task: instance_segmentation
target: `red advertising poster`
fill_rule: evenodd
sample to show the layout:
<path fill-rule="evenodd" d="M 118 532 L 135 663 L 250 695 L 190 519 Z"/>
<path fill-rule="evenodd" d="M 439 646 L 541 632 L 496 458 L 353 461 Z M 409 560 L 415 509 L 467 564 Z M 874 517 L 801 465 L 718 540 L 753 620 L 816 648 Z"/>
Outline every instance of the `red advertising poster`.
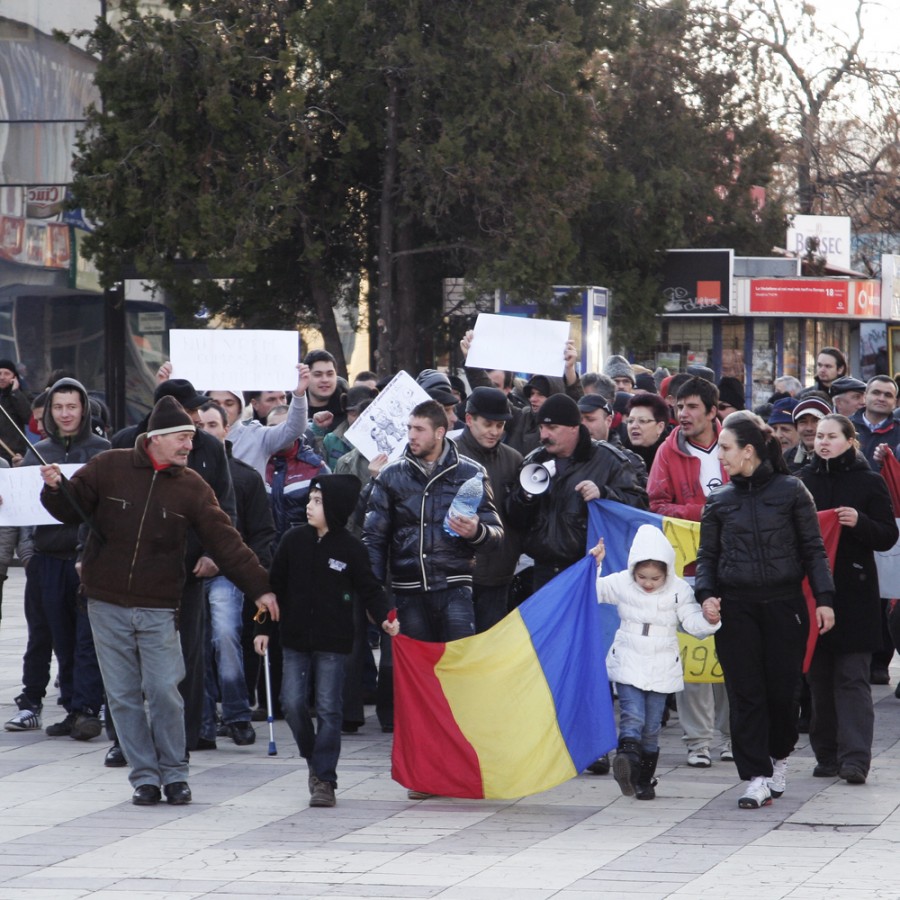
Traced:
<path fill-rule="evenodd" d="M 24 218 L 9 216 L 0 216 L 0 256 L 10 260 L 17 260 L 23 251 L 25 223 Z"/>
<path fill-rule="evenodd" d="M 50 223 L 47 227 L 49 235 L 48 246 L 49 251 L 46 264 L 53 268 L 68 268 L 71 260 L 69 237 L 70 233 L 69 225 Z"/>
<path fill-rule="evenodd" d="M 762 279 L 753 279 L 750 288 L 750 309 L 752 313 L 823 315 L 846 315 L 851 312 L 848 294 L 848 282 L 828 280 Z"/>

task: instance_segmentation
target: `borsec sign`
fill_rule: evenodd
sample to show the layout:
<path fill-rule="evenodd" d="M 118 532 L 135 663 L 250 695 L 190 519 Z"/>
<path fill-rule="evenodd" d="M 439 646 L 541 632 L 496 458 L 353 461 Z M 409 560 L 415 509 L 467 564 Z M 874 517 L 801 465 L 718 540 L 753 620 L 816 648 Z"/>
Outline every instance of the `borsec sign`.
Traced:
<path fill-rule="evenodd" d="M 788 252 L 798 257 L 804 257 L 808 251 L 808 243 L 810 239 L 816 239 L 817 243 L 816 255 L 824 257 L 828 264 L 846 269 L 850 269 L 850 217 L 793 215 L 791 224 L 787 231 L 786 248 Z"/>

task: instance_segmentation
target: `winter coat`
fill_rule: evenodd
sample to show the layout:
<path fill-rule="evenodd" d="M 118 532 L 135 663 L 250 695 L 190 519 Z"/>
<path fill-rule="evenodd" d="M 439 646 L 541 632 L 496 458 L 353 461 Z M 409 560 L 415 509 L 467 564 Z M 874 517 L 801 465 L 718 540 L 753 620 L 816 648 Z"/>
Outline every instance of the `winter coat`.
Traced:
<path fill-rule="evenodd" d="M 19 427 L 22 432 L 29 423 L 31 416 L 31 401 L 29 395 L 21 389 L 14 390 L 11 386 L 0 390 L 0 405 Z M 0 456 L 7 461 L 11 461 L 10 454 L 2 447 L 2 443 L 15 453 L 24 454 L 29 448 L 29 443 L 10 421 L 4 413 L 0 412 Z"/>
<path fill-rule="evenodd" d="M 887 443 L 893 453 L 900 442 L 900 422 L 891 416 L 875 430 L 871 428 L 864 416 L 864 410 L 859 410 L 850 418 L 856 430 L 860 451 L 873 469 L 879 471 L 880 465 L 874 462 L 873 457 L 874 451 L 880 444 Z"/>
<path fill-rule="evenodd" d="M 219 506 L 212 490 L 198 474 L 185 466 L 172 465 L 156 471 L 141 435 L 132 450 L 111 450 L 94 457 L 69 480 L 68 487 L 84 511 L 91 515 L 103 542 L 91 531 L 82 554 L 82 582 L 89 597 L 123 607 L 178 608 L 186 577 L 185 546 L 189 530 L 195 531 L 224 575 L 253 600 L 269 590 L 267 573 L 233 527 L 229 517 Z M 40 500 L 48 511 L 62 522 L 75 523 L 81 520 L 62 491 L 43 488 Z"/>
<path fill-rule="evenodd" d="M 834 567 L 835 596 L 834 601 L 835 627 L 819 638 L 820 645 L 836 652 L 866 652 L 882 649 L 882 611 L 874 551 L 889 550 L 897 541 L 898 531 L 888 490 L 883 478 L 872 470 L 861 454 L 852 448 L 831 461 L 814 456 L 812 462 L 800 472 L 799 477 L 809 490 L 819 511 L 842 506 L 852 507 L 858 511 L 858 522 L 854 528 L 842 527 Z"/>
<path fill-rule="evenodd" d="M 801 481 L 793 476 L 775 473 L 770 462 L 764 460 L 749 477 L 736 476 L 731 482 L 712 491 L 703 510 L 694 592 L 701 603 L 708 597 L 723 597 L 723 609 L 729 596 L 747 601 L 769 602 L 796 598 L 807 576 L 818 606 L 832 606 L 834 587 L 812 497 Z"/>
<path fill-rule="evenodd" d="M 110 448 L 110 442 L 92 432 L 89 398 L 86 389 L 76 379 L 62 378 L 52 386 L 43 413 L 43 424 L 47 437 L 28 449 L 22 463 L 23 467 L 43 465 L 41 458 L 48 463 L 71 464 L 83 464 L 98 454 Z M 73 560 L 77 557 L 78 547 L 85 534 L 81 529 L 82 520 L 78 518 L 71 524 L 34 526 L 31 535 L 34 551 L 54 557 Z M 52 399 L 54 394 L 60 391 L 76 391 L 81 396 L 82 416 L 78 432 L 72 437 L 61 437 L 52 416 Z"/>
<path fill-rule="evenodd" d="M 311 479 L 318 475 L 326 474 L 330 471 L 322 459 L 303 438 L 297 441 L 289 448 L 274 454 L 268 461 L 265 471 L 266 489 L 270 496 L 276 532 L 280 539 L 290 528 L 306 523 L 306 507 Z"/>
<path fill-rule="evenodd" d="M 263 566 L 268 567 L 271 561 L 273 545 L 276 535 L 273 517 L 264 481 L 253 467 L 243 461 L 235 459 L 231 454 L 230 442 L 225 443 L 234 490 L 236 505 L 236 526 L 245 542 L 254 552 Z"/>
<path fill-rule="evenodd" d="M 647 490 L 652 511 L 658 514 L 695 521 L 700 521 L 706 497 L 700 482 L 700 460 L 689 453 L 680 425 L 672 431 L 657 451 L 649 474 Z M 720 467 L 722 485 L 728 482 L 728 474 Z M 717 438 L 721 426 L 714 424 Z"/>
<path fill-rule="evenodd" d="M 196 472 L 213 490 L 219 505 L 235 524 L 236 520 L 236 502 L 230 468 L 224 444 L 217 438 L 202 430 L 197 430 L 193 436 L 193 446 L 188 458 L 188 468 Z M 190 531 L 185 552 L 185 564 L 188 582 L 196 582 L 196 578 L 191 572 L 201 556 L 213 556 L 202 545 L 196 533 Z M 141 423 L 121 430 L 114 435 L 112 441 L 113 449 L 129 449 L 136 446 L 136 442 L 146 431 L 150 416 Z"/>
<path fill-rule="evenodd" d="M 503 537 L 503 528 L 493 500 L 493 493 L 489 478 L 484 478 L 484 492 L 478 511 L 480 525 L 473 540 L 449 535 L 444 529 L 443 522 L 453 500 L 464 482 L 484 470 L 478 463 L 460 454 L 454 442 L 445 437 L 443 454 L 429 476 L 407 448 L 399 459 L 387 465 L 371 483 L 363 530 L 363 540 L 368 550 L 376 578 L 384 582 L 389 568 L 394 592 L 422 592 L 472 584 L 476 552 L 496 552 Z"/>
<path fill-rule="evenodd" d="M 504 526 L 504 537 L 497 552 L 476 555 L 474 584 L 485 586 L 497 586 L 511 583 L 521 551 L 521 535 L 510 526 L 504 512 L 505 499 L 510 490 L 517 482 L 518 472 L 522 462 L 521 454 L 501 442 L 491 449 L 484 448 L 473 438 L 469 430 L 465 427 L 456 443 L 460 452 L 485 467 L 494 493 L 495 503 Z"/>
<path fill-rule="evenodd" d="M 278 598 L 281 618 L 277 629 L 283 646 L 302 652 L 351 653 L 361 603 L 379 625 L 387 616 L 389 604 L 384 588 L 373 575 L 365 545 L 346 530 L 345 525 L 358 500 L 360 484 L 356 477 L 334 475 L 317 479 L 328 529 L 320 538 L 315 528 L 307 525 L 291 529 L 280 542 L 271 568 L 271 584 Z M 276 629 L 269 620 L 256 627 L 256 633 L 271 634 Z"/>
<path fill-rule="evenodd" d="M 597 485 L 602 499 L 614 500 L 638 509 L 647 509 L 647 494 L 638 482 L 637 475 L 623 452 L 606 443 L 592 441 L 586 428 L 582 424 L 577 444 L 569 465 L 563 474 L 553 475 L 547 492 L 532 498 L 517 484 L 507 498 L 507 511 L 511 524 L 523 532 L 524 551 L 540 565 L 569 566 L 584 556 L 587 539 L 587 505 L 581 495 L 574 488 L 579 482 L 587 480 Z M 526 456 L 524 465 L 546 462 L 554 458 L 543 447 Z"/>
<path fill-rule="evenodd" d="M 598 569 L 597 590 L 598 602 L 615 604 L 620 618 L 620 624 L 607 658 L 607 673 L 611 681 L 632 686 L 642 690 L 669 694 L 683 689 L 683 671 L 677 635 L 678 623 L 688 633 L 699 638 L 707 637 L 719 629 L 720 623 L 713 625 L 706 621 L 690 586 L 675 574 L 675 553 L 673 547 L 660 529 L 651 525 L 643 525 L 638 529 L 629 552 L 627 570 L 602 577 Z M 666 564 L 666 580 L 660 588 L 651 592 L 644 591 L 634 579 L 634 569 L 637 564 L 648 560 L 660 561 Z"/>

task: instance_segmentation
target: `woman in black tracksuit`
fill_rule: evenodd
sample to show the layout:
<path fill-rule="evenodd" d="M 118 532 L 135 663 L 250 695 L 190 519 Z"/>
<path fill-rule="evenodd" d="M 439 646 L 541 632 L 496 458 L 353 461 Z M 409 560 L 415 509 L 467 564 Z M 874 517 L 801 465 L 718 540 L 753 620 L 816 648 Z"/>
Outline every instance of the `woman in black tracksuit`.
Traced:
<path fill-rule="evenodd" d="M 834 566 L 836 627 L 818 641 L 808 675 L 814 705 L 809 738 L 817 760 L 814 775 L 821 777 L 839 776 L 851 784 L 864 784 L 870 767 L 874 717 L 869 678 L 871 654 L 882 646 L 882 611 L 874 551 L 888 551 L 899 537 L 887 485 L 858 451 L 854 426 L 846 417 L 837 414 L 825 416 L 818 424 L 813 459 L 797 474 L 811 492 L 818 510 L 835 509 L 842 527 Z"/>
<path fill-rule="evenodd" d="M 815 621 L 821 633 L 833 625 L 832 600 L 834 589 L 812 499 L 800 481 L 787 473 L 779 442 L 769 426 L 753 413 L 738 411 L 725 418 L 718 442 L 720 460 L 731 481 L 709 493 L 702 516 L 695 593 L 705 611 L 720 611 L 722 626 L 714 639 L 730 702 L 732 743 L 738 773 L 748 784 L 738 803 L 741 808 L 759 808 L 784 792 L 787 762 L 798 735 L 794 693 L 799 682 L 809 631 L 809 618 L 802 590 L 803 577 L 808 575 L 817 604 Z"/>

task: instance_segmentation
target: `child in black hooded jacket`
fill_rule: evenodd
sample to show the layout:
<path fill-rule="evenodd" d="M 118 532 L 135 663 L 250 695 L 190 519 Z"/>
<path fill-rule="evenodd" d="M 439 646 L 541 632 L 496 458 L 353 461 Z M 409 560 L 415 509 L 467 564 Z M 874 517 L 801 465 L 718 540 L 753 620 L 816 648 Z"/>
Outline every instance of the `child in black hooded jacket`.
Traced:
<path fill-rule="evenodd" d="M 354 605 L 360 601 L 389 634 L 397 634 L 399 624 L 387 621 L 389 606 L 383 586 L 374 577 L 365 546 L 344 527 L 356 504 L 362 485 L 354 475 L 322 475 L 311 480 L 307 512 L 308 524 L 290 529 L 281 540 L 272 563 L 270 581 L 280 607 L 279 633 L 283 652 L 282 708 L 300 751 L 309 768 L 310 806 L 325 807 L 335 806 L 336 768 L 341 746 L 342 694 L 345 666 L 354 641 Z M 254 641 L 257 652 L 264 653 L 273 630 L 272 622 L 258 624 Z M 314 728 L 308 702 L 311 682 L 315 692 L 314 702 L 318 728 Z"/>

